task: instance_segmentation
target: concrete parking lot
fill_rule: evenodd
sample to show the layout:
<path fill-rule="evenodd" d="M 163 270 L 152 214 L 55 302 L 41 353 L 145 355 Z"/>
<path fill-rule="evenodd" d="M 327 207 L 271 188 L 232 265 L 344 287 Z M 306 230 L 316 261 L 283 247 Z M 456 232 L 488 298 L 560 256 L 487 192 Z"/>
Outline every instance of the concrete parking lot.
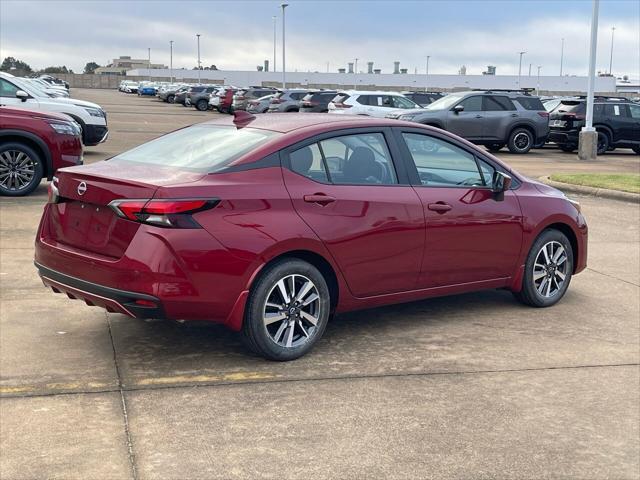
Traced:
<path fill-rule="evenodd" d="M 40 478 L 116 479 L 287 478 L 636 478 L 640 477 L 640 205 L 591 197 L 579 197 L 590 226 L 589 268 L 574 278 L 564 301 L 551 309 L 531 309 L 516 303 L 508 291 L 491 291 L 424 301 L 337 316 L 315 350 L 302 359 L 285 364 L 268 362 L 247 352 L 234 334 L 217 325 L 135 320 L 56 295 L 42 286 L 32 262 L 34 235 L 47 192 L 45 183 L 28 199 L 0 199 L 0 478 L 5 479 Z M 74 96 L 101 104 L 108 112 L 111 134 L 107 143 L 86 149 L 85 162 L 97 161 L 179 127 L 205 120 L 215 114 L 110 91 L 77 89 Z M 580 163 L 575 156 L 547 148 L 522 156 L 501 153 L 501 157 L 529 176 L 575 171 L 640 172 L 640 157 L 627 150 L 615 151 L 590 164 Z"/>

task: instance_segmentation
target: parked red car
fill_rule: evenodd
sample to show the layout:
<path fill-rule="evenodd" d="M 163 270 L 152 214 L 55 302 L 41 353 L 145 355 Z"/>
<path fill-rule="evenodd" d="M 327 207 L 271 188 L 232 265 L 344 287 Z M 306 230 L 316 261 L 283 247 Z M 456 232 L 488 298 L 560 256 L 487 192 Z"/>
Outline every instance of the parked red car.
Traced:
<path fill-rule="evenodd" d="M 537 307 L 553 306 L 565 294 L 572 276 L 587 267 L 587 226 L 578 204 L 557 190 L 524 177 L 482 149 L 445 131 L 402 121 L 328 115 L 253 116 L 243 111 L 232 117 L 224 117 L 173 132 L 106 161 L 59 171 L 37 234 L 35 262 L 44 283 L 53 290 L 134 318 L 209 319 L 241 332 L 249 347 L 269 359 L 290 360 L 307 353 L 322 335 L 330 315 L 335 313 L 481 289 L 508 288 L 524 303 Z"/>
<path fill-rule="evenodd" d="M 9 196 L 22 196 L 30 193 L 37 188 L 43 178 L 51 180 L 57 169 L 68 166 L 78 165 L 82 163 L 83 151 L 80 126 L 68 116 L 61 114 L 0 106 L 0 195 Z"/>

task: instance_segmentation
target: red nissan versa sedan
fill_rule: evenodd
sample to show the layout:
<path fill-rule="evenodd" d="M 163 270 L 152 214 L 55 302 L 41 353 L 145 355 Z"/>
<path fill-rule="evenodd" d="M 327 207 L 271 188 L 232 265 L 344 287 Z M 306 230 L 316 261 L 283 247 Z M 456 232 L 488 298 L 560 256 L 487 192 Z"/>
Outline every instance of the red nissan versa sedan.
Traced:
<path fill-rule="evenodd" d="M 63 114 L 0 106 L 0 196 L 23 196 L 33 192 L 44 178 L 51 180 L 58 168 L 81 164 L 83 159 L 83 151 L 80 126 L 70 117 Z"/>
<path fill-rule="evenodd" d="M 59 170 L 37 234 L 35 261 L 44 285 L 90 304 L 138 318 L 207 319 L 241 332 L 249 347 L 270 360 L 290 360 L 305 354 L 317 343 L 333 313 L 483 289 L 509 288 L 520 301 L 537 308 L 553 305 L 564 296 L 572 276 L 587 267 L 587 226 L 578 204 L 552 188 L 523 177 L 485 151 L 445 131 L 402 121 L 328 115 L 258 116 L 241 113 L 181 129 L 102 162 Z"/>

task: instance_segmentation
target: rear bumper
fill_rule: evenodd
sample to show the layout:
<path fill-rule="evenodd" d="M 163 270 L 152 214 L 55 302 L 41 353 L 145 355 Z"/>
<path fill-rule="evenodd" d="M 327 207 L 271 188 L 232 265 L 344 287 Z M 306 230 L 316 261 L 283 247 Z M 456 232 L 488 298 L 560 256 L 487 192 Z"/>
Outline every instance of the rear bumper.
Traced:
<path fill-rule="evenodd" d="M 65 293 L 69 298 L 83 300 L 87 305 L 105 308 L 108 312 L 121 313 L 136 318 L 166 318 L 159 299 L 153 296 L 108 287 L 70 276 L 56 271 L 34 262 L 42 281 L 45 286 L 50 288 L 57 293 Z"/>
<path fill-rule="evenodd" d="M 553 142 L 559 144 L 576 144 L 577 146 L 578 140 L 578 131 L 561 131 L 551 130 L 549 134 L 548 141 Z"/>

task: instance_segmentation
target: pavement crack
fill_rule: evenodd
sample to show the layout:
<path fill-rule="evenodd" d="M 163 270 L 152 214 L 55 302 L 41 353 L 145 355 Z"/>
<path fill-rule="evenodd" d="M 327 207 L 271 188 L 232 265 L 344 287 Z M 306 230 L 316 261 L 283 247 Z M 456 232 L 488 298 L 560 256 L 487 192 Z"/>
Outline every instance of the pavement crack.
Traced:
<path fill-rule="evenodd" d="M 588 270 L 601 275 L 606 276 L 613 279 L 618 280 L 625 283 L 638 287 L 640 287 L 640 285 L 624 279 L 617 277 L 613 275 L 602 272 L 589 267 L 587 267 L 587 271 Z"/>
<path fill-rule="evenodd" d="M 137 480 L 137 474 L 135 458 L 132 439 L 130 430 L 126 400 L 123 387 L 122 379 L 118 362 L 114 339 L 113 338 L 111 322 L 107 313 L 105 311 L 105 316 L 107 324 L 109 336 L 112 348 L 114 363 L 117 379 L 118 391 L 120 395 L 123 417 L 124 429 L 127 443 L 128 457 L 131 469 L 132 479 Z"/>

